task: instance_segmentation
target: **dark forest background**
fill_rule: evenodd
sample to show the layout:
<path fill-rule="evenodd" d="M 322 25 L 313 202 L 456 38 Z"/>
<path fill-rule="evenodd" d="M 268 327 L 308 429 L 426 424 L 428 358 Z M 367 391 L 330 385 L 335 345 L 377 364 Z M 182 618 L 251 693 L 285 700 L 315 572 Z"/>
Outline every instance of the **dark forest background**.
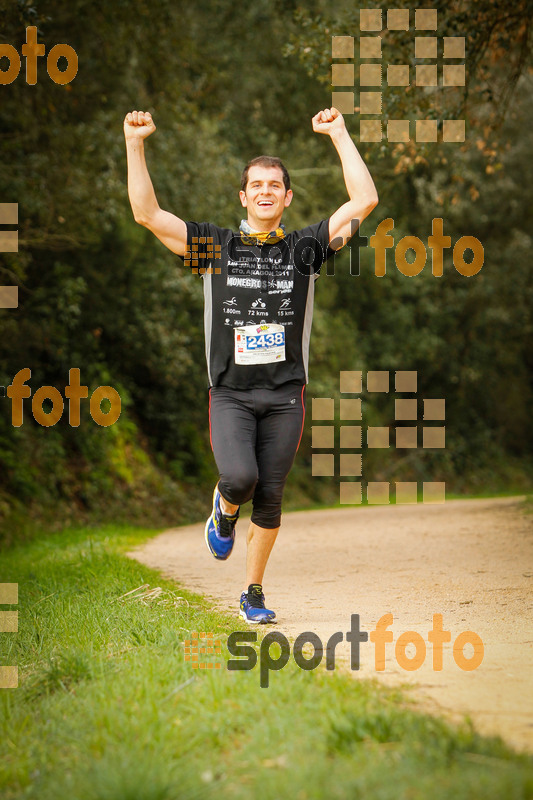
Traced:
<path fill-rule="evenodd" d="M 122 414 L 115 426 L 98 427 L 89 416 L 87 400 L 79 429 L 68 426 L 68 409 L 53 428 L 36 424 L 26 399 L 23 427 L 11 426 L 11 401 L 0 396 L 0 517 L 3 539 L 13 539 L 41 523 L 60 525 L 74 521 L 133 520 L 150 526 L 205 518 L 216 473 L 209 440 L 201 281 L 147 231 L 134 223 L 127 196 L 123 118 L 130 109 L 150 110 L 158 130 L 147 142 L 147 160 L 160 205 L 185 219 L 208 220 L 227 227 L 238 227 L 241 211 L 237 195 L 242 164 L 260 152 L 281 156 L 291 172 L 295 197 L 284 222 L 290 230 L 329 216 L 347 197 L 338 158 L 328 137 L 312 134 L 310 117 L 331 102 L 331 35 L 358 35 L 359 2 L 328 3 L 263 0 L 238 4 L 216 0 L 157 0 L 0 2 L 0 41 L 21 50 L 27 25 L 35 25 L 47 53 L 54 44 L 66 42 L 78 52 L 79 72 L 71 84 L 58 85 L 47 76 L 45 58 L 39 58 L 37 85 L 26 84 L 24 59 L 18 79 L 0 87 L 0 202 L 19 203 L 19 253 L 0 253 L 0 285 L 19 285 L 19 309 L 0 310 L 0 386 L 8 386 L 19 369 L 30 367 L 32 393 L 45 384 L 64 390 L 70 368 L 78 367 L 90 393 L 101 384 L 116 387 L 122 398 Z M 446 480 L 448 493 L 474 493 L 527 490 L 533 473 L 533 357 L 531 235 L 533 199 L 533 91 L 531 65 L 532 2 L 366 3 L 368 8 L 438 8 L 440 36 L 466 36 L 467 86 L 458 90 L 384 89 L 384 118 L 466 118 L 466 143 L 360 144 L 381 200 L 361 231 L 371 237 L 382 218 L 393 217 L 395 242 L 411 233 L 427 243 L 433 217 L 441 217 L 453 245 L 463 234 L 477 237 L 486 249 L 482 272 L 468 279 L 453 269 L 451 250 L 446 251 L 443 278 L 432 277 L 430 255 L 422 274 L 408 279 L 397 270 L 390 250 L 386 277 L 373 275 L 373 250 L 361 250 L 361 276 L 350 275 L 348 251 L 336 259 L 335 273 L 318 281 L 311 349 L 308 413 L 312 397 L 339 397 L 339 370 L 418 370 L 420 397 L 446 398 L 446 450 L 377 450 L 365 457 L 365 478 L 376 480 Z M 311 413 L 286 493 L 286 508 L 337 501 L 338 478 L 311 478 Z M 415 64 L 412 21 L 410 32 L 383 31 L 384 63 Z M 393 394 L 364 396 L 370 425 L 393 422 Z M 358 114 L 346 117 L 347 127 L 358 143 Z"/>

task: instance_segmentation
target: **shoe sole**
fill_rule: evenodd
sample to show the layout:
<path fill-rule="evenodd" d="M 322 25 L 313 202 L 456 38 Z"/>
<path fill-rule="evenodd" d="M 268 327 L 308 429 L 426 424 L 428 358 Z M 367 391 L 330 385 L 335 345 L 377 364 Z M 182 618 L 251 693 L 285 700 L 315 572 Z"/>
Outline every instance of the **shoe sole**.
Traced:
<path fill-rule="evenodd" d="M 243 611 L 239 609 L 239 615 L 249 624 L 270 624 L 268 623 L 276 624 L 276 619 L 272 617 L 273 618 L 253 619 L 249 619 Z"/>

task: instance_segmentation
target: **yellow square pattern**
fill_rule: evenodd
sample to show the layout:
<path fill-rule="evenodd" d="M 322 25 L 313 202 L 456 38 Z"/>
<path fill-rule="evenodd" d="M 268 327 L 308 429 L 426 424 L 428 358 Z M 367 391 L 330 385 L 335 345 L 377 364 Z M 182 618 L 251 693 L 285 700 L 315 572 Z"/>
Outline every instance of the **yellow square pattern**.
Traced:
<path fill-rule="evenodd" d="M 362 371 L 340 371 L 340 393 L 362 393 Z"/>
<path fill-rule="evenodd" d="M 18 308 L 18 286 L 0 286 L 0 308 Z"/>
<path fill-rule="evenodd" d="M 417 448 L 417 426 L 410 427 L 400 427 L 396 428 L 396 448 Z"/>
<path fill-rule="evenodd" d="M 409 142 L 410 134 L 410 124 L 409 120 L 389 120 L 387 124 L 387 139 L 391 142 Z"/>
<path fill-rule="evenodd" d="M 358 420 L 362 419 L 362 403 L 361 399 L 346 399 L 342 398 L 340 401 L 340 420 Z"/>
<path fill-rule="evenodd" d="M 409 73 L 409 65 L 389 65 L 387 68 L 387 82 L 389 86 L 408 86 L 410 78 Z"/>
<path fill-rule="evenodd" d="M 387 28 L 390 30 L 409 30 L 409 9 L 389 9 L 387 13 Z"/>
<path fill-rule="evenodd" d="M 417 371 L 396 371 L 395 376 L 395 388 L 396 392 L 417 392 Z"/>
<path fill-rule="evenodd" d="M 445 427 L 423 427 L 423 448 L 445 448 Z"/>
<path fill-rule="evenodd" d="M 360 58 L 382 58 L 382 53 L 381 47 L 382 45 L 382 41 L 380 36 L 372 36 L 370 37 L 360 37 Z"/>
<path fill-rule="evenodd" d="M 367 446 L 370 448 L 389 448 L 389 427 L 368 427 L 367 436 Z"/>
<path fill-rule="evenodd" d="M 466 77 L 465 74 L 465 65 L 443 65 L 443 86 L 447 87 L 452 86 L 464 86 Z"/>
<path fill-rule="evenodd" d="M 15 611 L 0 611 L 0 632 L 7 633 L 14 633 L 18 632 L 18 611 L 14 610 Z"/>
<path fill-rule="evenodd" d="M 417 420 L 417 398 L 402 399 L 395 399 L 395 420 Z"/>
<path fill-rule="evenodd" d="M 18 583 L 0 583 L 0 604 L 18 604 Z"/>
<path fill-rule="evenodd" d="M 435 37 L 419 36 L 415 38 L 415 57 L 418 58 L 437 59 L 437 38 Z"/>
<path fill-rule="evenodd" d="M 332 64 L 332 85 L 337 86 L 354 86 L 354 64 Z"/>
<path fill-rule="evenodd" d="M 344 454 L 340 453 L 340 476 L 362 476 L 362 455 L 354 453 Z"/>
<path fill-rule="evenodd" d="M 334 426 L 315 426 L 313 425 L 311 429 L 312 433 L 312 448 L 325 448 L 332 449 L 334 446 L 334 436 L 335 430 Z"/>
<path fill-rule="evenodd" d="M 416 65 L 416 85 L 426 87 L 438 85 L 437 70 L 437 65 Z"/>
<path fill-rule="evenodd" d="M 334 476 L 334 454 L 312 454 L 312 476 L 323 476 L 327 477 Z"/>
<path fill-rule="evenodd" d="M 18 231 L 14 231 L 0 230 L 0 252 L 18 252 Z"/>
<path fill-rule="evenodd" d="M 445 420 L 445 398 L 440 399 L 423 399 L 424 406 L 423 417 L 426 420 Z"/>
<path fill-rule="evenodd" d="M 445 503 L 445 482 L 423 482 L 423 503 Z"/>
<path fill-rule="evenodd" d="M 312 420 L 334 420 L 334 399 L 330 398 L 313 398 L 312 403 Z"/>
<path fill-rule="evenodd" d="M 437 30 L 437 9 L 415 9 L 415 30 Z"/>
<path fill-rule="evenodd" d="M 378 31 L 382 29 L 382 13 L 380 9 L 360 9 L 360 31 Z"/>
<path fill-rule="evenodd" d="M 18 203 L 0 203 L 0 224 L 18 224 Z"/>
<path fill-rule="evenodd" d="M 221 665 L 219 662 L 207 661 L 202 657 L 206 655 L 221 655 L 221 647 L 220 640 L 215 640 L 213 632 L 203 632 L 191 631 L 191 639 L 184 640 L 184 661 L 192 661 L 191 665 L 193 669 L 220 669 Z"/>
<path fill-rule="evenodd" d="M 18 666 L 0 666 L 0 689 L 18 688 Z"/>
<path fill-rule="evenodd" d="M 465 59 L 465 37 L 443 37 L 444 48 L 443 53 L 443 58 L 450 58 Z"/>
<path fill-rule="evenodd" d="M 417 482 L 396 482 L 396 504 L 417 504 Z"/>
<path fill-rule="evenodd" d="M 361 86 L 381 86 L 382 82 L 382 68 L 380 64 L 360 64 L 360 73 L 359 78 Z"/>
<path fill-rule="evenodd" d="M 340 426 L 340 448 L 349 449 L 362 449 L 362 426 Z"/>
<path fill-rule="evenodd" d="M 360 504 L 362 501 L 362 491 L 361 482 L 340 482 L 340 504 Z"/>
<path fill-rule="evenodd" d="M 417 120 L 415 124 L 415 134 L 417 142 L 437 142 L 437 120 Z"/>
<path fill-rule="evenodd" d="M 456 143 L 465 141 L 465 120 L 443 120 L 443 142 L 452 142 Z"/>
<path fill-rule="evenodd" d="M 360 142 L 378 142 L 382 140 L 382 124 L 380 120 L 360 120 Z"/>
<path fill-rule="evenodd" d="M 380 92 L 360 92 L 360 114 L 381 114 L 382 108 L 382 96 Z"/>
<path fill-rule="evenodd" d="M 367 390 L 370 392 L 389 392 L 389 371 L 368 371 L 367 376 Z"/>
<path fill-rule="evenodd" d="M 389 503 L 389 482 L 368 482 L 367 487 L 367 502 L 370 504 L 385 504 Z"/>
<path fill-rule="evenodd" d="M 354 58 L 354 37 L 348 36 L 332 36 L 332 58 Z"/>
<path fill-rule="evenodd" d="M 332 92 L 332 101 L 331 105 L 336 108 L 343 114 L 353 114 L 355 106 L 354 96 L 354 92 Z"/>

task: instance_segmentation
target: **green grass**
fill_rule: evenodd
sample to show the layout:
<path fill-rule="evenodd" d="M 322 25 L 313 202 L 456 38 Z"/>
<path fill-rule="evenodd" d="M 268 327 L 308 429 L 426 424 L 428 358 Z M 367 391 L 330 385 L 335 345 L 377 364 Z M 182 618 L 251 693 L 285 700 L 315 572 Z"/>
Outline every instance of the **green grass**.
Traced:
<path fill-rule="evenodd" d="M 204 601 L 122 554 L 157 531 L 110 527 L 66 531 L 8 551 L 2 558 L 1 581 L 19 583 L 19 633 L 2 634 L 0 663 L 19 665 L 20 688 L 0 691 L 0 796 L 5 800 L 24 799 L 49 800 L 176 800 L 180 798 L 297 798 L 370 798 L 374 800 L 441 800 L 471 798 L 525 800 L 533 795 L 533 758 L 513 753 L 500 740 L 480 738 L 468 724 L 456 729 L 442 720 L 417 713 L 402 694 L 352 676 L 298 670 L 291 659 L 284 670 L 271 674 L 269 689 L 259 689 L 259 671 L 195 670 L 184 659 L 183 641 L 193 631 L 215 631 L 222 640 L 233 630 L 242 630 L 240 619 L 215 613 Z M 159 602 L 117 598 L 142 584 L 163 589 Z"/>

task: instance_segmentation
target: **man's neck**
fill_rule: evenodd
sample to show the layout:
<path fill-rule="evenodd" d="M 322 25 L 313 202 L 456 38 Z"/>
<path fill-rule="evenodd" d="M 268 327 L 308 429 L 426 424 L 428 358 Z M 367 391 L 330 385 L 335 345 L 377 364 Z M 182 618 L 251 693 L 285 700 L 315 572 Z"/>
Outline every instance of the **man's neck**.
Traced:
<path fill-rule="evenodd" d="M 256 232 L 263 232 L 267 233 L 271 231 L 276 230 L 280 225 L 282 217 L 269 221 L 262 221 L 249 216 L 248 215 L 247 221 L 251 228 Z"/>

